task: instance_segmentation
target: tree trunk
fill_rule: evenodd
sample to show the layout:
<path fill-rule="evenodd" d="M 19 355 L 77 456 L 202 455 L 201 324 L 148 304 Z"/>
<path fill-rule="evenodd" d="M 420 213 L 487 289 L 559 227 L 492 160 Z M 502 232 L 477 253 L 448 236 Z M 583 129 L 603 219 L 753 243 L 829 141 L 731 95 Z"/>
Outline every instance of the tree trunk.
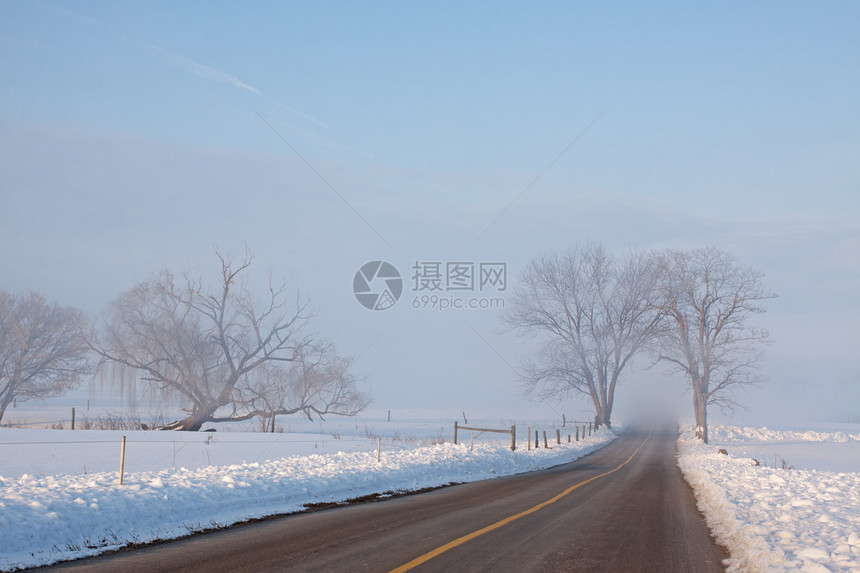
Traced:
<path fill-rule="evenodd" d="M 607 427 L 607 428 L 611 427 L 611 420 L 610 422 L 611 412 L 607 410 L 609 409 L 603 408 L 601 410 L 595 413 L 594 422 L 594 428 L 595 430 L 603 426 Z"/>
<path fill-rule="evenodd" d="M 708 443 L 707 405 L 707 399 L 700 390 L 694 387 L 693 393 L 696 428 L 696 438 L 701 439 L 704 443 Z"/>
<path fill-rule="evenodd" d="M 194 413 L 181 420 L 175 421 L 158 428 L 160 430 L 187 431 L 199 431 L 202 427 L 203 424 L 211 419 L 211 413 Z"/>
<path fill-rule="evenodd" d="M 0 421 L 2 421 L 5 411 L 8 407 L 13 401 L 13 397 L 10 391 L 4 399 L 0 403 Z"/>

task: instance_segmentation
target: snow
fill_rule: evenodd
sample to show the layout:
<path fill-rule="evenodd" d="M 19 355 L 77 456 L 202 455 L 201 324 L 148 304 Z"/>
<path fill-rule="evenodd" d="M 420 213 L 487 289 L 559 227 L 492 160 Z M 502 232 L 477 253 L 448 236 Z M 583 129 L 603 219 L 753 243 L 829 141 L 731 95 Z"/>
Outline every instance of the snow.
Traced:
<path fill-rule="evenodd" d="M 0 428 L 0 570 L 12 570 L 93 555 L 130 544 L 174 538 L 259 517 L 301 511 L 307 504 L 343 501 L 376 493 L 400 492 L 513 474 L 543 468 L 573 460 L 610 442 L 616 434 L 604 429 L 583 440 L 527 451 L 522 430 L 515 453 L 509 449 L 509 438 L 481 436 L 472 442 L 471 432 L 462 432 L 460 444 L 438 443 L 443 426 L 429 422 L 421 424 L 380 424 L 368 427 L 342 425 L 333 433 L 295 433 L 273 434 L 234 432 L 201 433 L 44 430 Z M 127 437 L 124 485 L 118 485 L 121 436 Z M 376 449 L 380 438 L 384 446 L 378 463 Z"/>
<path fill-rule="evenodd" d="M 743 428 L 728 426 L 710 427 L 711 444 L 705 445 L 694 439 L 692 430 L 686 431 L 678 441 L 679 467 L 696 494 L 698 505 L 717 540 L 729 549 L 728 571 L 802 571 L 807 572 L 860 571 L 860 432 L 775 431 L 764 428 Z M 717 453 L 722 447 L 729 455 Z"/>
<path fill-rule="evenodd" d="M 303 510 L 307 504 L 337 502 L 377 493 L 399 492 L 524 472 L 570 461 L 611 441 L 615 434 L 604 430 L 580 442 L 529 451 L 525 450 L 525 423 L 518 424 L 518 451 L 510 452 L 505 434 L 486 434 L 476 438 L 470 449 L 471 432 L 462 432 L 460 445 L 449 444 L 452 423 L 446 420 L 338 419 L 324 423 L 292 420 L 283 433 L 235 432 L 196 433 L 45 430 L 0 428 L 0 570 L 11 570 L 93 555 L 133 543 L 169 539 L 254 518 Z M 702 445 L 693 438 L 692 427 L 679 439 L 679 465 L 697 495 L 699 506 L 716 538 L 730 550 L 729 571 L 860 571 L 860 433 L 855 425 L 818 431 L 719 426 L 710 427 L 711 445 Z M 118 485 L 121 436 L 127 437 L 124 485 Z M 469 420 L 477 426 L 510 427 L 511 420 Z M 555 432 L 551 422 L 532 421 L 532 428 L 547 428 L 552 443 Z M 381 462 L 375 460 L 378 440 L 382 441 Z"/>

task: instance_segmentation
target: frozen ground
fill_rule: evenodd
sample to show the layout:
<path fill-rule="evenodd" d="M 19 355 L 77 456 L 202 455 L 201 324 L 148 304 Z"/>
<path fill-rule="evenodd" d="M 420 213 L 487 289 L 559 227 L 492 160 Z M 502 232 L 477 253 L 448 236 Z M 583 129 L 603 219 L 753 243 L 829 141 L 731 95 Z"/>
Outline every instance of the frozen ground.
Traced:
<path fill-rule="evenodd" d="M 679 465 L 696 494 L 699 506 L 716 538 L 732 552 L 728 571 L 802 571 L 807 572 L 860 571 L 860 431 L 855 424 L 840 431 L 776 431 L 765 428 L 745 428 L 718 426 L 710 428 L 712 444 L 704 445 L 694 440 L 688 430 L 679 441 Z M 720 448 L 727 450 L 728 456 L 717 453 Z"/>
<path fill-rule="evenodd" d="M 185 433 L 168 432 L 20 429 L 0 428 L 0 571 L 11 570 L 91 555 L 130 544 L 178 537 L 197 531 L 263 516 L 304 510 L 306 504 L 341 501 L 377 493 L 398 492 L 517 473 L 547 467 L 575 459 L 614 439 L 613 432 L 603 430 L 577 443 L 563 440 L 561 445 L 554 444 L 555 428 L 548 421 L 531 421 L 532 428 L 548 429 L 552 449 L 525 449 L 526 422 L 518 424 L 518 451 L 509 450 L 510 438 L 500 433 L 477 436 L 471 449 L 472 432 L 461 432 L 459 445 L 441 442 L 452 435 L 453 420 L 383 420 L 378 418 L 338 420 L 324 424 L 296 421 L 290 432 L 270 434 L 243 432 Z M 124 485 L 118 486 L 121 436 L 127 437 Z M 510 420 L 470 420 L 470 424 L 509 429 Z M 377 448 L 382 443 L 381 461 L 377 462 Z"/>

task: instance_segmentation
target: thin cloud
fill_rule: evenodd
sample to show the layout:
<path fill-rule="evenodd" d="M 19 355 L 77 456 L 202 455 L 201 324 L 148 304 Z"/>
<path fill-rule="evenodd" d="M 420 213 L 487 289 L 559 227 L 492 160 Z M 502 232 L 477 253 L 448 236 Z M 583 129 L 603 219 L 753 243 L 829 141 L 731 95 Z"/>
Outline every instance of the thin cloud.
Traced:
<path fill-rule="evenodd" d="M 262 96 L 275 106 L 286 111 L 291 114 L 307 121 L 315 124 L 327 130 L 330 129 L 328 124 L 309 115 L 293 107 L 280 103 L 265 96 Z"/>
<path fill-rule="evenodd" d="M 242 81 L 237 77 L 202 64 L 183 56 L 178 55 L 159 47 L 151 45 L 144 46 L 174 66 L 203 78 L 231 85 L 251 92 L 262 97 L 266 100 L 293 115 L 315 124 L 325 129 L 329 129 L 328 124 L 290 106 L 282 104 L 262 94 L 260 90 Z"/>
<path fill-rule="evenodd" d="M 131 38 L 121 30 L 106 22 L 77 13 L 64 7 L 51 5 L 42 5 L 47 9 L 51 10 L 84 26 L 105 28 L 117 38 L 122 41 L 141 47 L 172 65 L 178 68 L 202 78 L 226 84 L 249 91 L 263 98 L 272 104 L 292 115 L 323 128 L 329 130 L 330 126 L 326 123 L 295 108 L 281 103 L 263 95 L 261 91 L 230 74 L 199 63 L 189 58 L 174 53 L 154 45 Z"/>
<path fill-rule="evenodd" d="M 201 64 L 190 59 L 173 53 L 155 46 L 148 46 L 148 48 L 175 66 L 186 71 L 203 78 L 231 85 L 235 87 L 247 90 L 258 95 L 262 95 L 259 90 L 243 82 L 239 79 L 232 75 Z"/>

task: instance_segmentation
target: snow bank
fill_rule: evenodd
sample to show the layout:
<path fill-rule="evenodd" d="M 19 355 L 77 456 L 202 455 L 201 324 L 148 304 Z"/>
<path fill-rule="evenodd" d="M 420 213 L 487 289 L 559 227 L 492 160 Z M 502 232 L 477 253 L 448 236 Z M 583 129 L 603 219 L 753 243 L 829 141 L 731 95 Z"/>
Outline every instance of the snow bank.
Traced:
<path fill-rule="evenodd" d="M 757 466 L 751 457 L 736 456 L 731 447 L 751 441 L 803 440 L 808 435 L 810 441 L 852 441 L 857 445 L 853 454 L 860 459 L 860 442 L 855 435 L 800 432 L 775 432 L 767 429 L 719 427 L 712 430 L 712 444 L 704 445 L 693 438 L 692 432 L 686 432 L 678 442 L 680 468 L 696 494 L 698 505 L 714 535 L 731 553 L 728 572 L 801 571 L 807 572 L 860 571 L 860 472 L 829 472 L 820 470 Z M 728 450 L 729 456 L 718 453 L 720 446 Z"/>
<path fill-rule="evenodd" d="M 709 428 L 709 440 L 713 443 L 761 442 L 776 441 L 786 442 L 796 441 L 831 442 L 837 443 L 852 442 L 860 442 L 860 433 L 854 433 L 841 431 L 835 432 L 801 431 L 772 430 L 765 427 L 759 428 L 716 425 Z"/>
<path fill-rule="evenodd" d="M 603 429 L 583 441 L 556 445 L 551 449 L 511 450 L 487 444 L 455 445 L 449 443 L 383 452 L 381 462 L 376 461 L 376 453 L 356 452 L 298 456 L 247 463 L 189 469 L 184 468 L 126 474 L 123 486 L 118 486 L 118 471 L 83 475 L 23 475 L 13 478 L 0 476 L 0 569 L 11 570 L 92 555 L 129 544 L 175 538 L 208 528 L 222 527 L 247 519 L 303 510 L 306 504 L 341 501 L 374 493 L 413 490 L 524 472 L 571 461 L 610 442 L 616 434 Z M 87 448 L 87 444 L 69 443 L 68 448 Z"/>

